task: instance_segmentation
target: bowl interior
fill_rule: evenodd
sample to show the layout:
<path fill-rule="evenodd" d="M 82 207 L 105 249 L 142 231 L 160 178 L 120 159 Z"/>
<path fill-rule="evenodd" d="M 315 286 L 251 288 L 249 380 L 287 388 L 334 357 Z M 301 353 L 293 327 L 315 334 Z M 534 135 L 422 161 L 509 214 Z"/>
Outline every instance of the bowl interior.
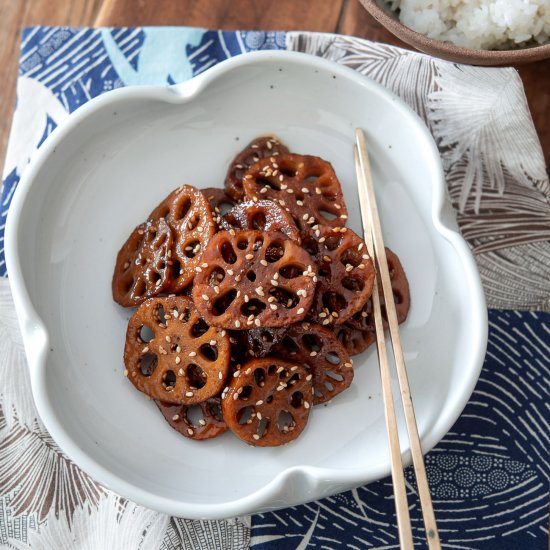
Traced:
<path fill-rule="evenodd" d="M 301 502 L 382 476 L 390 469 L 376 355 L 372 348 L 355 359 L 356 375 L 352 387 L 327 405 L 314 408 L 305 432 L 293 444 L 280 448 L 250 448 L 230 434 L 201 443 L 185 439 L 170 428 L 154 405 L 124 378 L 122 356 L 127 322 L 132 313 L 112 302 L 110 284 L 116 253 L 128 235 L 167 193 L 184 182 L 200 187 L 221 186 L 230 160 L 253 137 L 271 132 L 277 135 L 294 151 L 322 156 L 331 162 L 341 180 L 353 230 L 361 232 L 352 153 L 355 126 L 367 131 L 386 244 L 400 256 L 411 285 L 412 307 L 402 335 L 420 432 L 429 447 L 442 437 L 463 407 L 478 366 L 471 344 L 475 337 L 470 319 L 479 310 L 463 282 L 465 269 L 453 245 L 437 232 L 432 221 L 432 194 L 441 183 L 439 162 L 431 139 L 416 118 L 401 103 L 364 79 L 318 65 L 276 59 L 240 65 L 211 79 L 200 93 L 191 93 L 191 85 L 156 94 L 119 95 L 87 117 L 63 137 L 41 167 L 20 213 L 17 245 L 23 278 L 31 300 L 50 333 L 47 363 L 41 373 L 33 373 L 33 388 L 42 414 L 57 441 L 98 480 L 144 504 L 191 517 L 232 515 L 208 508 L 238 501 L 261 490 L 282 472 L 296 466 L 325 468 L 325 479 L 314 489 L 289 491 L 278 501 L 272 498 L 233 508 L 235 513 Z M 350 473 L 345 482 L 337 481 L 340 473 Z M 192 94 L 185 102 L 178 94 Z"/>

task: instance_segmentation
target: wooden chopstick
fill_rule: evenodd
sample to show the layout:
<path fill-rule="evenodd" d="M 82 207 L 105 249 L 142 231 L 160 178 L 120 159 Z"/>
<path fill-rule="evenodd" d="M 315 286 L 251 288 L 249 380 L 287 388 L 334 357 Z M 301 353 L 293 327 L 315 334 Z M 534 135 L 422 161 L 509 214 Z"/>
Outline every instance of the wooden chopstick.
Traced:
<path fill-rule="evenodd" d="M 389 368 L 385 336 L 382 320 L 380 300 L 378 286 L 378 277 L 375 277 L 372 295 L 376 334 L 385 417 L 389 442 L 391 474 L 394 491 L 398 530 L 401 549 L 406 550 L 413 549 L 412 533 L 400 447 L 396 416 L 391 386 L 391 377 Z M 364 178 L 361 170 L 357 147 L 354 150 L 361 209 L 361 214 L 365 240 L 369 255 L 374 259 L 373 241 L 372 234 L 369 229 L 371 227 L 368 217 L 368 208 L 362 206 L 367 203 Z"/>
<path fill-rule="evenodd" d="M 393 294 L 374 189 L 364 132 L 360 129 L 356 129 L 357 144 L 355 150 L 361 213 L 367 246 L 371 243 L 369 253 L 376 260 L 378 276 L 381 280 L 387 316 L 393 348 L 400 391 L 411 452 L 425 527 L 428 546 L 430 550 L 436 550 L 441 548 L 439 536 L 429 488 L 408 379 L 401 342 Z M 378 301 L 378 308 L 374 307 L 375 321 L 380 321 L 376 324 L 377 340 L 379 332 L 383 333 L 383 328 L 379 331 L 382 322 L 378 296 L 373 289 L 373 307 Z M 386 371 L 389 379 L 389 366 L 387 362 L 387 356 L 379 352 L 381 372 Z M 388 432 L 393 431 L 397 432 L 397 427 L 388 424 Z M 394 490 L 396 494 L 396 507 L 398 506 L 397 497 L 397 488 L 394 480 Z M 389 407 L 384 392 L 385 409 Z M 389 399 L 393 409 L 393 400 L 390 393 Z M 392 437 L 389 433 L 390 441 L 390 453 Z M 402 548 L 408 548 L 406 541 Z M 398 511 L 398 527 L 399 525 L 399 508 Z M 399 528 L 401 542 L 401 528 Z"/>

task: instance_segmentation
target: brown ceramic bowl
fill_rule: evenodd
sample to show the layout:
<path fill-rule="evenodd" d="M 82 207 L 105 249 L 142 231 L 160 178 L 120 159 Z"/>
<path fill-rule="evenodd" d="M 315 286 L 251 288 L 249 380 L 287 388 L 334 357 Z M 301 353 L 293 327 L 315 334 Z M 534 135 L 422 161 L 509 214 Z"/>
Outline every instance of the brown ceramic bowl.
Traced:
<path fill-rule="evenodd" d="M 461 47 L 455 45 L 451 43 L 433 39 L 418 33 L 403 25 L 390 11 L 385 9 L 374 0 L 359 0 L 365 9 L 383 26 L 403 41 L 417 49 L 427 54 L 451 61 L 475 65 L 495 66 L 508 65 L 515 65 L 537 61 L 550 58 L 550 43 L 542 45 L 513 50 L 479 50 Z"/>

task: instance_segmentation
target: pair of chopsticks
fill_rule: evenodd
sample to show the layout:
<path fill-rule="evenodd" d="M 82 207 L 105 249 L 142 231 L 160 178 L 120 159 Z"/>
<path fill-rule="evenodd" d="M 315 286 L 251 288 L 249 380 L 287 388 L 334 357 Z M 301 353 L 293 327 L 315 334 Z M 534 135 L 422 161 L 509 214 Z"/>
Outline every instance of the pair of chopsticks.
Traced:
<path fill-rule="evenodd" d="M 362 222 L 368 252 L 375 262 L 377 274 L 374 284 L 372 296 L 385 416 L 390 449 L 391 471 L 395 500 L 400 547 L 403 550 L 413 550 L 413 541 L 396 417 L 391 385 L 391 378 L 380 304 L 379 283 L 382 287 L 402 402 L 422 511 L 428 546 L 430 550 L 436 550 L 441 548 L 424 462 L 413 406 L 401 343 L 393 294 L 370 167 L 364 132 L 357 128 L 354 152 Z"/>

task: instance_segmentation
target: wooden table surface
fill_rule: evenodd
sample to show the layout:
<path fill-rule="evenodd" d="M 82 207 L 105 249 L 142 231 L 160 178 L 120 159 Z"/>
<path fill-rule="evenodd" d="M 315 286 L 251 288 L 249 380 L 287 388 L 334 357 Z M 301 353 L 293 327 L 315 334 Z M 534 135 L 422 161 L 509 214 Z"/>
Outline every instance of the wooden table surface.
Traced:
<path fill-rule="evenodd" d="M 290 0 L 182 0 L 0 0 L 0 78 L 4 84 L 0 89 L 0 169 L 2 168 L 15 100 L 15 92 L 21 27 L 35 25 L 107 26 L 182 25 L 228 29 L 299 30 L 334 32 L 362 37 L 408 47 L 383 28 L 362 8 L 357 0 L 310 0 L 303 2 Z M 518 67 L 523 80 L 533 119 L 541 140 L 547 163 L 550 166 L 550 60 Z"/>

